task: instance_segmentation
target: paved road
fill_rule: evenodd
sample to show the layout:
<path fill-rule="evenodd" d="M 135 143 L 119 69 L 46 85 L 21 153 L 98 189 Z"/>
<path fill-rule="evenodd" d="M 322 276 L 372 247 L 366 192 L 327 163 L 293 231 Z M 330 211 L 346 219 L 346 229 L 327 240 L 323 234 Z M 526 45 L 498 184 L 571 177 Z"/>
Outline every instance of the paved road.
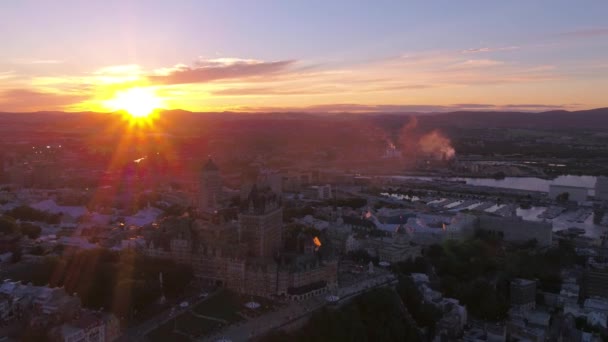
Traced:
<path fill-rule="evenodd" d="M 326 295 L 322 295 L 299 302 L 292 302 L 288 306 L 241 323 L 232 325 L 213 335 L 202 338 L 200 341 L 207 342 L 213 342 L 222 339 L 232 340 L 233 342 L 246 341 L 265 334 L 271 331 L 282 327 L 309 315 L 328 304 L 325 299 Z M 391 274 L 384 273 L 377 276 L 346 287 L 340 288 L 337 293 L 340 298 L 338 305 L 345 303 L 351 298 L 380 286 L 384 286 L 388 284 L 393 284 L 397 279 Z"/>

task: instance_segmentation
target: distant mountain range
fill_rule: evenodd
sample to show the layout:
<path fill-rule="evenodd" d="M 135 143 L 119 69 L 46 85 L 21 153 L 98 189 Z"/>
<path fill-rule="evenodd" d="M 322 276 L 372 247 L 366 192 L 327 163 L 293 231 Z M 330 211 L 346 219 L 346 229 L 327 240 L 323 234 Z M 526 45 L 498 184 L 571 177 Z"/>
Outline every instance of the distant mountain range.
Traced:
<path fill-rule="evenodd" d="M 329 114 L 288 112 L 282 113 L 250 113 L 228 112 L 191 112 L 183 110 L 161 110 L 161 116 L 168 120 L 175 119 L 188 123 L 211 121 L 218 122 L 226 120 L 233 121 L 244 120 L 248 122 L 295 120 L 317 120 L 344 121 L 371 120 L 377 123 L 381 122 L 384 126 L 401 125 L 410 120 L 411 116 L 416 116 L 420 125 L 431 127 L 477 128 L 527 128 L 550 129 L 579 129 L 608 130 L 608 107 L 588 110 L 574 111 L 558 110 L 534 113 L 526 112 L 470 111 L 461 111 L 442 113 L 336 113 Z M 48 127 L 55 123 L 62 126 L 69 122 L 76 125 L 83 125 L 87 126 L 92 122 L 100 122 L 114 121 L 117 117 L 114 113 L 43 111 L 28 113 L 16 113 L 0 112 L 0 124 L 10 124 L 17 125 L 21 123 L 42 124 Z"/>

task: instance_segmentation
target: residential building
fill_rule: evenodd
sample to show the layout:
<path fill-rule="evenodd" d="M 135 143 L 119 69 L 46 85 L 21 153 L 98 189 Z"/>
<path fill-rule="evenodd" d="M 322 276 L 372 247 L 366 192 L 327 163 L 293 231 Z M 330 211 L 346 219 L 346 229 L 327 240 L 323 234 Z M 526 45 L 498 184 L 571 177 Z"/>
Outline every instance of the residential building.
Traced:
<path fill-rule="evenodd" d="M 361 241 L 367 250 L 372 250 L 374 255 L 376 255 L 380 261 L 386 261 L 392 263 L 400 262 L 415 258 L 421 255 L 421 246 L 413 243 L 410 235 L 404 226 L 400 226 L 390 237 L 371 237 Z"/>
<path fill-rule="evenodd" d="M 304 197 L 317 200 L 327 200 L 333 198 L 331 185 L 328 184 L 324 185 L 318 185 L 310 186 L 303 191 Z"/>
<path fill-rule="evenodd" d="M 75 318 L 66 322 L 61 325 L 56 327 L 50 331 L 49 335 L 52 341 L 73 342 L 109 342 L 114 341 L 120 336 L 119 325 L 119 321 L 115 316 L 111 314 L 88 310 L 81 310 Z"/>
<path fill-rule="evenodd" d="M 599 297 L 608 298 L 608 263 L 601 263 L 591 259 L 588 263 L 586 268 L 584 272 L 583 281 L 583 293 L 586 298 L 591 297 Z"/>
<path fill-rule="evenodd" d="M 531 309 L 535 308 L 536 300 L 536 280 L 531 280 L 518 278 L 512 280 L 510 284 L 510 302 L 512 306 L 524 309 Z"/>

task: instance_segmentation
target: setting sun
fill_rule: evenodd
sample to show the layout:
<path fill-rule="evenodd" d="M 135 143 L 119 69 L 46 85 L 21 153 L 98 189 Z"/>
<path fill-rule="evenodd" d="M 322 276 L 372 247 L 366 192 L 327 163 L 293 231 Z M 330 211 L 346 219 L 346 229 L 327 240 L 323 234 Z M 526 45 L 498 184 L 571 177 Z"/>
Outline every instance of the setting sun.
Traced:
<path fill-rule="evenodd" d="M 154 90 L 147 88 L 132 88 L 123 91 L 117 92 L 113 98 L 105 102 L 105 105 L 112 110 L 123 110 L 129 113 L 134 118 L 144 118 L 148 116 L 156 109 L 162 106 L 162 100 L 156 94 Z"/>

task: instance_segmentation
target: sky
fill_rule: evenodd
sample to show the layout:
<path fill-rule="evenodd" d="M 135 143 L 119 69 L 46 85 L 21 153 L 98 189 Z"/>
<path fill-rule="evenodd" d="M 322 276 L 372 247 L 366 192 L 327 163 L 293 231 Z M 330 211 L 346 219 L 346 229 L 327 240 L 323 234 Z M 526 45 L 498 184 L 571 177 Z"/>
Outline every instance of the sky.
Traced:
<path fill-rule="evenodd" d="M 300 111 L 323 112 L 492 110 L 539 111 L 557 109 L 577 110 L 608 106 L 608 0 L 567 1 L 558 0 L 536 1 L 340 1 L 243 1 L 133 0 L 83 1 L 21 0 L 0 2 L 0 111 L 21 112 L 47 110 L 84 111 L 111 111 L 117 109 L 114 99 L 134 88 L 143 89 L 154 96 L 162 108 L 198 111 Z"/>

